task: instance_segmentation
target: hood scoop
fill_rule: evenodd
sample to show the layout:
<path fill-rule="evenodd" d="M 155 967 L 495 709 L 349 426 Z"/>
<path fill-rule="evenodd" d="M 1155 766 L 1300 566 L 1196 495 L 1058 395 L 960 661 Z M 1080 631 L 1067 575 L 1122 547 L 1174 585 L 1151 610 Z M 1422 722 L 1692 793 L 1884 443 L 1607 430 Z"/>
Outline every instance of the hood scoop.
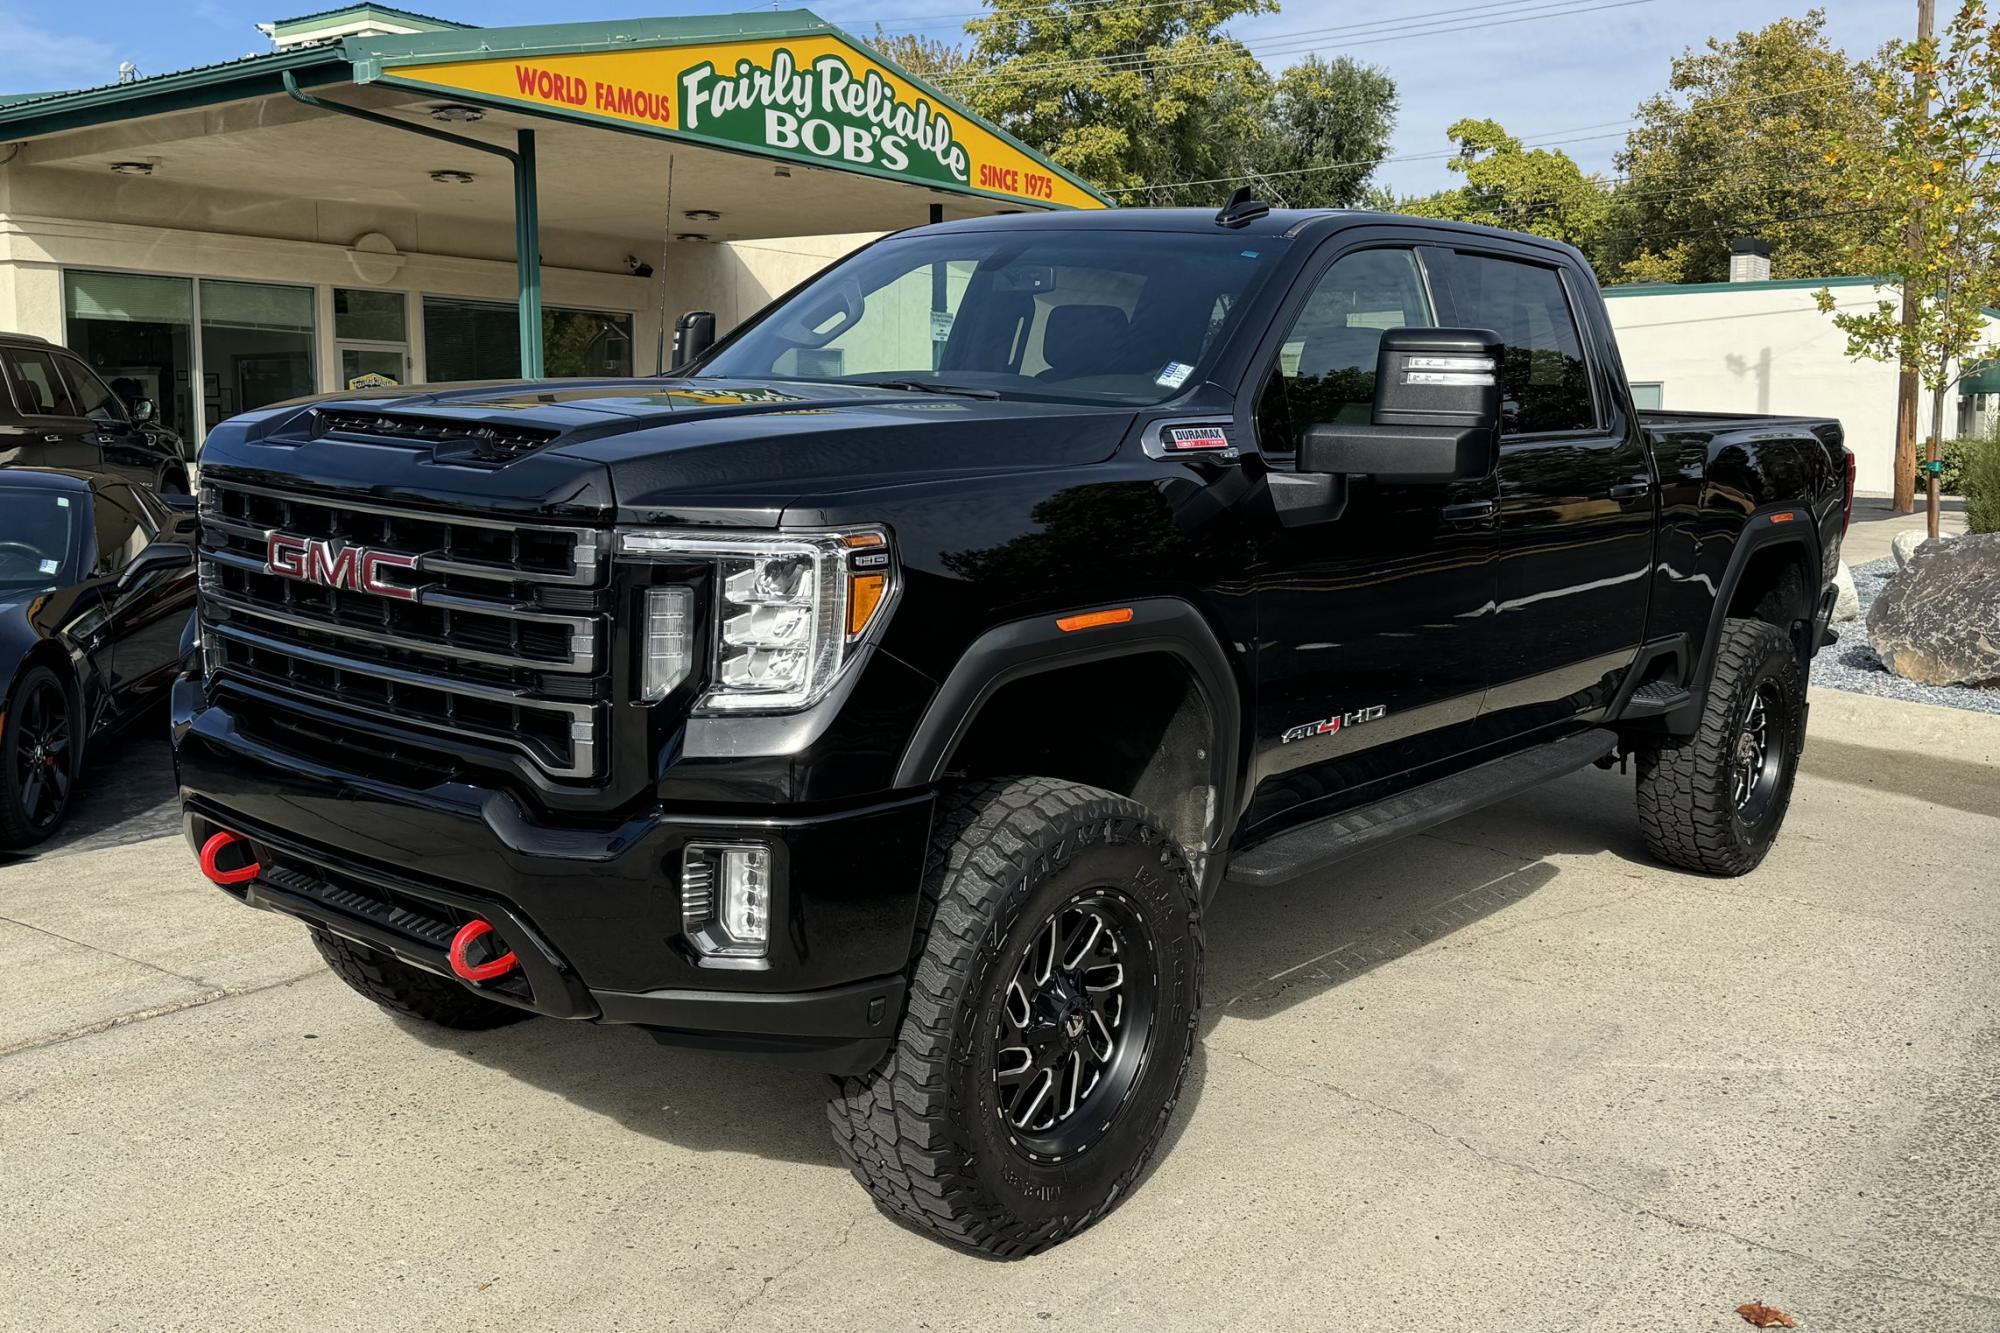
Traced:
<path fill-rule="evenodd" d="M 515 423 L 426 416 L 330 406 L 314 409 L 311 435 L 428 447 L 437 461 L 502 465 L 549 445 L 562 433 L 555 429 Z"/>

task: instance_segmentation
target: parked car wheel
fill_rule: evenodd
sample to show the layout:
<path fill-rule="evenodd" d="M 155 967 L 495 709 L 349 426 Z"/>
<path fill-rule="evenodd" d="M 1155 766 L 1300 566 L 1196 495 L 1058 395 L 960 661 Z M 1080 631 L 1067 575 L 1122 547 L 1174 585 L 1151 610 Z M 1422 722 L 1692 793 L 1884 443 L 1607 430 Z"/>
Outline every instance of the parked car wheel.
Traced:
<path fill-rule="evenodd" d="M 355 991 L 390 1011 L 452 1029 L 479 1030 L 501 1027 L 535 1017 L 530 1011 L 489 1000 L 455 981 L 409 965 L 389 955 L 317 929 L 311 929 L 312 942 L 332 971 Z"/>
<path fill-rule="evenodd" d="M 1638 750 L 1638 810 L 1648 848 L 1655 856 L 1679 868 L 1734 877 L 1754 869 L 1767 855 L 1787 812 L 1803 741 L 1807 682 L 1795 645 L 1780 628 L 1760 620 L 1730 618 L 1725 623 L 1699 729 L 1692 737 L 1667 739 Z"/>
<path fill-rule="evenodd" d="M 1030 1255 L 1089 1227 L 1129 1190 L 1158 1144 L 1179 1095 L 1196 1039 L 1203 947 L 1196 885 L 1185 853 L 1144 806 L 1098 789 L 1049 779 L 1021 778 L 965 786 L 944 797 L 925 878 L 916 959 L 904 1018 L 888 1059 L 864 1076 L 840 1080 L 829 1109 L 839 1150 L 882 1208 L 946 1239 L 1000 1258 Z"/>
<path fill-rule="evenodd" d="M 69 690 L 61 678 L 48 667 L 37 665 L 23 673 L 7 702 L 0 742 L 0 849 L 20 850 L 43 842 L 59 827 L 70 807 L 81 759 L 81 731 Z"/>

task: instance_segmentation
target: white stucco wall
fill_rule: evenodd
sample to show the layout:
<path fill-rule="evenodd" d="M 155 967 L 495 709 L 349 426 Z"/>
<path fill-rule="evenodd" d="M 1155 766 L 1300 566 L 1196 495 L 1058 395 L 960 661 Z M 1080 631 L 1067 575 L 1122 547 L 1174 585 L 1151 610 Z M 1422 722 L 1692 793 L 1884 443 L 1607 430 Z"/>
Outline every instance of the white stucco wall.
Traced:
<path fill-rule="evenodd" d="M 1847 356 L 1845 335 L 1816 307 L 1815 294 L 1823 284 L 1775 282 L 1693 286 L 1679 290 L 1606 290 L 1607 306 L 1630 381 L 1662 384 L 1661 407 L 1671 410 L 1820 415 L 1840 418 L 1857 462 L 1857 490 L 1886 494 L 1893 489 L 1897 372 L 1893 364 Z M 1851 283 L 1831 286 L 1839 310 L 1865 310 L 1882 299 L 1899 300 L 1897 288 Z M 1955 433 L 1956 393 L 1947 398 L 1944 434 Z M 1929 432 L 1929 394 L 1923 396 L 1918 438 Z"/>

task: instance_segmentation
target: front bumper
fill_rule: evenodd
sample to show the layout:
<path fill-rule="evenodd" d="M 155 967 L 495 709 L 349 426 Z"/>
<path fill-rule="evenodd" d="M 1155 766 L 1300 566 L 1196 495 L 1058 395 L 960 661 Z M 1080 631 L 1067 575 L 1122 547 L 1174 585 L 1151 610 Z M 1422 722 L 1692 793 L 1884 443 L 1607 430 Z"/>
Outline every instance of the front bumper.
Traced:
<path fill-rule="evenodd" d="M 766 1054 L 834 1072 L 860 1072 L 883 1055 L 900 1015 L 931 813 L 927 791 L 832 811 L 788 811 L 760 805 L 645 810 L 611 827 L 541 823 L 508 792 L 451 781 L 415 790 L 339 770 L 257 732 L 254 720 L 204 703 L 198 682 L 183 677 L 173 692 L 174 753 L 188 836 L 196 848 L 217 830 L 246 837 L 261 868 L 254 881 L 224 889 L 250 905 L 284 913 L 447 977 L 450 935 L 462 923 L 483 916 L 521 963 L 515 975 L 474 988 L 496 1000 L 556 1017 L 643 1025 L 669 1041 Z M 767 840 L 774 852 L 772 956 L 757 968 L 719 966 L 703 961 L 683 936 L 678 876 L 685 842 L 735 838 Z"/>

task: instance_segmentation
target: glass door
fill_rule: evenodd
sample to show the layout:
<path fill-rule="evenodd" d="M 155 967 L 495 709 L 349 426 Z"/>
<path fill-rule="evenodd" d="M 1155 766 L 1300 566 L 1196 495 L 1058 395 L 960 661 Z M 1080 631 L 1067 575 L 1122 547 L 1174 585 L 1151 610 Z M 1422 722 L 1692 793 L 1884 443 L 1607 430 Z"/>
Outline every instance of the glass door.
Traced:
<path fill-rule="evenodd" d="M 402 292 L 353 289 L 334 289 L 334 325 L 338 362 L 337 389 L 355 391 L 393 387 L 409 383 L 409 359 L 407 347 L 407 300 Z"/>

